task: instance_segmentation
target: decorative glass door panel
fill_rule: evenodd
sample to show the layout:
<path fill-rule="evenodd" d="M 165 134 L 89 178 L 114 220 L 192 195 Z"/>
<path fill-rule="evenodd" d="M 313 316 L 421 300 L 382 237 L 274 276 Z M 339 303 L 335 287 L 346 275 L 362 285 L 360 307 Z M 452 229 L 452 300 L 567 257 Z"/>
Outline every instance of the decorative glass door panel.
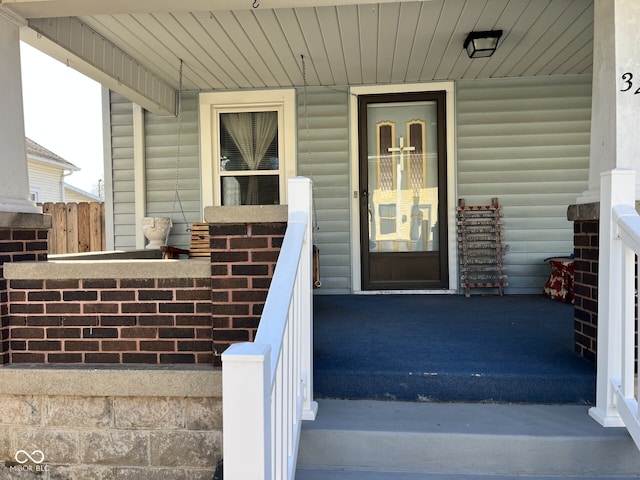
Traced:
<path fill-rule="evenodd" d="M 446 184 L 444 132 L 444 92 L 427 92 L 426 93 L 364 96 L 360 99 L 360 200 L 363 289 L 410 289 L 443 288 L 448 285 L 446 241 Z"/>

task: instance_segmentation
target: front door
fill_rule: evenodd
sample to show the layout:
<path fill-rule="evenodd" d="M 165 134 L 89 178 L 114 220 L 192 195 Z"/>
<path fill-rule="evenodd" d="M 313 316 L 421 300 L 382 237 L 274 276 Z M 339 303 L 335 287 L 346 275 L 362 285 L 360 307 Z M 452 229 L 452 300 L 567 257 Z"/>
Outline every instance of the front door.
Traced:
<path fill-rule="evenodd" d="M 359 99 L 359 152 L 361 249 L 362 255 L 362 289 L 367 290 L 381 290 L 442 289 L 448 287 L 447 241 L 445 92 L 420 92 L 404 94 L 362 95 Z"/>

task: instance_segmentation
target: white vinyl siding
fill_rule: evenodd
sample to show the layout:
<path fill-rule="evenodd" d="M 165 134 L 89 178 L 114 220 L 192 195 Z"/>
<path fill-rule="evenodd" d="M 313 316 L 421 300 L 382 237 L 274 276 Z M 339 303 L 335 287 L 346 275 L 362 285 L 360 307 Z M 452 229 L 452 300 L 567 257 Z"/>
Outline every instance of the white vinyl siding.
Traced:
<path fill-rule="evenodd" d="M 457 159 L 457 197 L 464 197 L 468 204 L 485 204 L 497 196 L 504 208 L 505 241 L 509 246 L 506 263 L 509 285 L 507 293 L 540 293 L 549 274 L 549 267 L 543 259 L 557 255 L 569 255 L 573 249 L 573 224 L 566 219 L 566 210 L 587 188 L 589 153 L 591 86 L 591 76 L 569 76 L 514 79 L 467 80 L 456 83 Z M 315 294 L 347 294 L 352 292 L 351 263 L 351 243 L 350 226 L 349 99 L 347 87 L 312 87 L 307 90 L 305 115 L 303 88 L 297 88 L 298 142 L 298 174 L 313 178 L 314 214 L 318 228 L 314 230 L 314 244 L 319 247 L 322 287 Z M 135 249 L 134 201 L 133 120 L 131 103 L 113 93 L 111 103 L 115 249 Z M 145 113 L 145 132 L 147 211 L 151 215 L 171 216 L 175 199 L 177 119 L 171 116 L 158 116 Z M 185 93 L 183 101 L 182 146 L 180 150 L 179 191 L 188 222 L 200 221 L 203 207 L 201 203 L 197 94 Z M 187 248 L 190 240 L 177 204 L 173 216 L 175 226 L 169 241 L 172 245 Z"/>
<path fill-rule="evenodd" d="M 160 116 L 145 112 L 144 121 L 146 212 L 147 216 L 171 216 L 174 225 L 169 238 L 169 244 L 182 248 L 188 248 L 190 243 L 190 223 L 202 221 L 202 209 L 200 195 L 200 171 L 197 114 L 197 95 L 193 93 L 184 93 L 182 103 L 182 118 L 181 126 L 175 116 Z M 136 249 L 136 232 L 140 227 L 135 220 L 135 203 L 133 108 L 131 103 L 116 93 L 111 92 L 111 152 L 113 168 L 114 249 L 131 250 Z M 176 196 L 176 182 L 178 186 L 179 202 Z M 178 135 L 181 139 L 181 146 L 178 150 Z"/>
<path fill-rule="evenodd" d="M 64 170 L 57 166 L 45 164 L 40 162 L 28 161 L 28 166 L 29 186 L 31 191 L 37 191 L 39 195 L 37 201 L 40 202 L 59 202 L 63 201 L 62 194 L 62 175 Z"/>
<path fill-rule="evenodd" d="M 133 106 L 131 102 L 115 92 L 110 92 L 111 143 L 111 148 L 113 207 L 114 245 L 115 250 L 134 250 L 136 246 L 136 231 L 134 207 L 134 175 Z"/>
<path fill-rule="evenodd" d="M 73 202 L 77 203 L 84 202 L 97 202 L 100 201 L 96 199 L 87 195 L 84 195 L 74 190 L 65 187 L 65 202 Z"/>
<path fill-rule="evenodd" d="M 198 99 L 197 94 L 193 92 L 182 93 L 181 122 L 177 117 L 156 115 L 145 111 L 144 121 L 145 135 L 145 143 L 146 216 L 171 217 L 173 225 L 168 241 L 169 244 L 181 248 L 189 248 L 191 235 L 189 230 L 193 222 L 201 222 L 203 217 L 203 209 L 201 205 L 200 182 L 199 136 L 197 107 Z M 181 144 L 178 149 L 178 137 Z M 176 198 L 176 184 L 178 193 Z"/>
<path fill-rule="evenodd" d="M 298 174 L 313 179 L 313 193 L 315 197 L 314 213 L 318 229 L 314 229 L 314 244 L 318 246 L 320 253 L 320 270 L 322 285 L 316 294 L 351 294 L 350 225 L 349 143 L 348 136 L 349 113 L 348 108 L 348 88 L 333 87 L 329 88 L 315 87 L 307 89 L 306 104 L 306 118 L 304 104 L 305 99 L 303 89 L 298 89 Z"/>
<path fill-rule="evenodd" d="M 298 174 L 311 177 L 314 181 L 315 206 L 318 229 L 314 231 L 314 243 L 320 248 L 322 287 L 317 293 L 351 293 L 349 203 L 348 113 L 348 98 L 347 87 L 339 88 L 309 88 L 307 96 L 307 119 L 304 115 L 304 97 L 302 88 L 297 90 L 298 138 Z M 115 249 L 135 249 L 133 131 L 133 116 L 131 103 L 112 92 L 111 100 L 114 209 Z M 147 214 L 157 216 L 170 216 L 174 207 L 178 126 L 176 117 L 155 115 L 145 112 L 145 135 Z M 179 189 L 180 197 L 188 222 L 201 221 L 203 205 L 201 205 L 197 98 L 196 93 L 183 94 L 182 116 L 182 146 L 180 150 Z M 174 225 L 169 241 L 172 245 L 188 248 L 189 237 L 183 222 L 179 204 L 175 204 Z M 305 130 L 308 119 L 309 131 Z"/>
<path fill-rule="evenodd" d="M 591 76 L 547 77 L 461 81 L 457 83 L 457 169 L 458 197 L 465 198 L 467 205 L 490 204 L 491 197 L 498 197 L 504 213 L 505 242 L 509 249 L 506 256 L 506 269 L 509 285 L 507 293 L 541 293 L 551 269 L 543 259 L 554 256 L 569 256 L 573 251 L 573 224 L 567 220 L 567 208 L 587 189 L 589 160 L 591 96 Z"/>

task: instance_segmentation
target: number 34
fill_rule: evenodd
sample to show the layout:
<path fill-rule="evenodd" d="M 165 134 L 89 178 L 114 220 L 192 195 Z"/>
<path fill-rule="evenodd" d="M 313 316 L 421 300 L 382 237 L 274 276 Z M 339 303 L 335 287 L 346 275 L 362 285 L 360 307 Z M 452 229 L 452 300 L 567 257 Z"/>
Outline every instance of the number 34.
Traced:
<path fill-rule="evenodd" d="M 622 74 L 623 88 L 619 91 L 623 92 L 627 92 L 632 90 L 633 88 L 633 74 L 629 72 Z M 640 94 L 640 87 L 633 92 L 636 95 Z"/>

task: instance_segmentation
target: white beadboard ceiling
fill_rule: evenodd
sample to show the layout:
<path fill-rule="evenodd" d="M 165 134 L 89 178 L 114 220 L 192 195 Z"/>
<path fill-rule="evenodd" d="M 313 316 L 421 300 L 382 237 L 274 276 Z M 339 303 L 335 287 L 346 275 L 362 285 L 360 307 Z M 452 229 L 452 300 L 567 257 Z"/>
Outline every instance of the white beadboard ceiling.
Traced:
<path fill-rule="evenodd" d="M 184 62 L 184 90 L 199 90 L 299 86 L 303 84 L 302 59 L 304 55 L 308 85 L 345 85 L 403 83 L 450 79 L 580 74 L 591 72 L 593 45 L 593 0 L 445 0 L 360 2 L 283 0 L 255 0 L 235 0 L 155 0 L 3 0 L 4 6 L 26 19 L 34 29 L 50 18 L 73 16 L 123 51 L 139 64 L 175 89 L 179 87 L 179 60 Z M 469 31 L 501 29 L 505 32 L 495 55 L 488 59 L 469 59 L 461 46 Z"/>

